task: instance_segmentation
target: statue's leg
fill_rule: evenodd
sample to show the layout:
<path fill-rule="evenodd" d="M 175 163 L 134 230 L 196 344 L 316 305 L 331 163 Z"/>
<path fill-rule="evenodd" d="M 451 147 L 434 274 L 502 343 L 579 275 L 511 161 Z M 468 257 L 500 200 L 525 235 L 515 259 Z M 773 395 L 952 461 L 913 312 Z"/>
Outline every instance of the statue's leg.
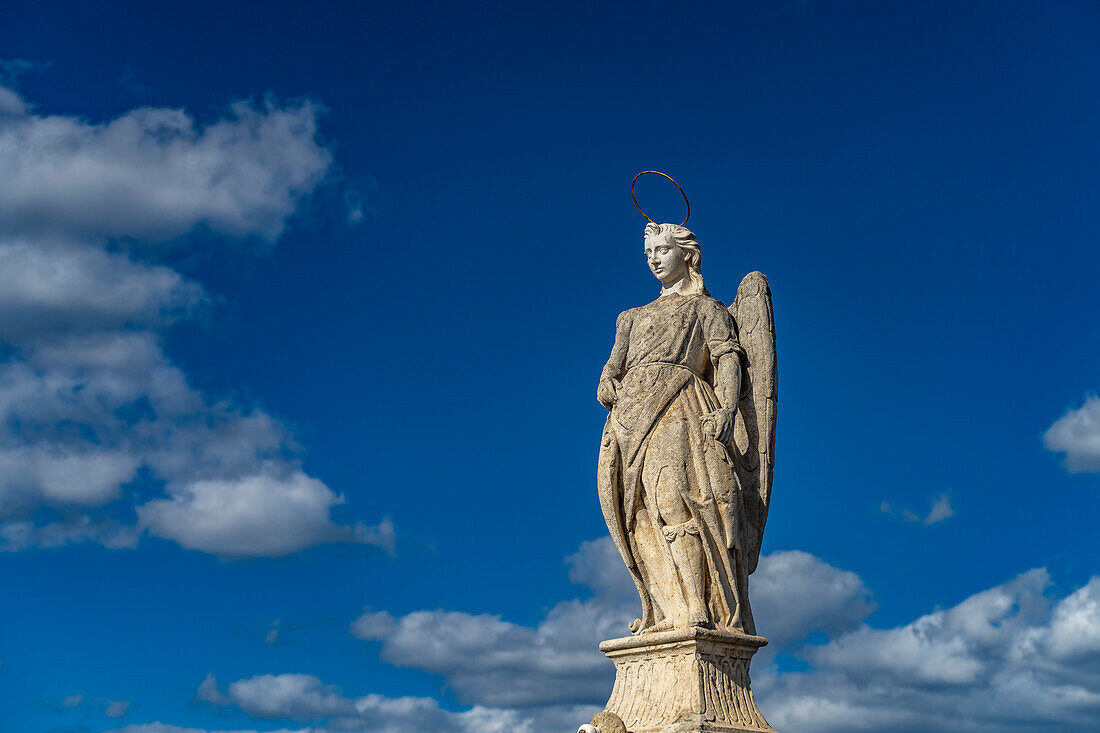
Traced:
<path fill-rule="evenodd" d="M 679 587 L 686 606 L 686 618 L 679 619 L 676 625 L 707 626 L 711 624 L 705 601 L 705 562 L 702 543 L 697 525 L 683 498 L 687 494 L 689 487 L 685 456 L 685 436 L 677 435 L 676 424 L 680 422 L 675 415 L 665 415 L 670 425 L 661 425 L 650 444 L 646 459 L 650 483 L 656 502 L 664 537 L 668 544 L 676 570 L 676 583 Z"/>
<path fill-rule="evenodd" d="M 675 583 L 675 569 L 670 566 L 665 540 L 653 516 L 643 507 L 638 510 L 633 540 L 637 551 L 637 559 L 643 567 L 651 599 L 654 606 L 653 623 L 650 627 L 640 629 L 641 632 L 651 632 L 671 629 L 676 618 L 684 614 L 682 601 L 677 594 L 670 594 L 669 590 Z"/>

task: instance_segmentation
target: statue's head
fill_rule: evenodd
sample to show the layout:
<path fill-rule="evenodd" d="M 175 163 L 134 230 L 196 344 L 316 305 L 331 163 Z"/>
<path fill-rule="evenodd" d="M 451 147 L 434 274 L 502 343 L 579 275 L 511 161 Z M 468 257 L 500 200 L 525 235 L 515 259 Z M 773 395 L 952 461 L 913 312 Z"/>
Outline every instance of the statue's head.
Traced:
<path fill-rule="evenodd" d="M 644 228 L 644 246 L 648 264 L 655 277 L 667 288 L 671 287 L 682 280 L 686 280 L 680 291 L 683 295 L 708 294 L 700 270 L 701 254 L 699 245 L 694 234 L 684 226 L 667 223 L 657 224 L 651 222 Z"/>

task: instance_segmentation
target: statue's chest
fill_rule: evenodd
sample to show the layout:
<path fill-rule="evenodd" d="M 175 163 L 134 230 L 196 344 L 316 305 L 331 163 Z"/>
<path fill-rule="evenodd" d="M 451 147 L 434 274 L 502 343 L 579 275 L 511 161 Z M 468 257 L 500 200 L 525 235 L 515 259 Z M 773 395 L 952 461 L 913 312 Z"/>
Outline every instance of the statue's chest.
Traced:
<path fill-rule="evenodd" d="M 666 352 L 670 350 L 678 352 L 699 328 L 698 318 L 693 308 L 683 306 L 678 308 L 665 308 L 649 310 L 643 309 L 636 318 L 632 326 L 629 343 L 632 356 L 640 352 L 645 353 L 656 351 Z"/>

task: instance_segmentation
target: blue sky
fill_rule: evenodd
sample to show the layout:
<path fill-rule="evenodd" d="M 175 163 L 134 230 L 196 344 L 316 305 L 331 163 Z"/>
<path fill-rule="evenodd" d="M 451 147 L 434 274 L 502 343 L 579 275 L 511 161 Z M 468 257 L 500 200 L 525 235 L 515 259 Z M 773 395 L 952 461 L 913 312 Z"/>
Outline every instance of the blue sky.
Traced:
<path fill-rule="evenodd" d="M 765 271 L 775 296 L 781 391 L 774 493 L 761 566 L 750 584 L 759 630 L 773 642 L 754 662 L 753 683 L 762 711 L 780 731 L 1088 731 L 1100 726 L 1100 323 L 1096 298 L 1100 256 L 1100 8 L 1090 2 L 788 2 L 692 4 L 290 4 L 4 3 L 0 10 L 0 572 L 0 732 L 572 731 L 607 699 L 612 669 L 594 647 L 636 615 L 637 599 L 608 542 L 595 494 L 595 457 L 604 413 L 593 397 L 618 312 L 656 297 L 628 184 L 639 169 L 666 169 L 686 187 L 711 293 L 728 303 L 745 272 Z M 638 192 L 654 219 L 680 221 L 682 203 L 672 187 L 641 181 Z"/>

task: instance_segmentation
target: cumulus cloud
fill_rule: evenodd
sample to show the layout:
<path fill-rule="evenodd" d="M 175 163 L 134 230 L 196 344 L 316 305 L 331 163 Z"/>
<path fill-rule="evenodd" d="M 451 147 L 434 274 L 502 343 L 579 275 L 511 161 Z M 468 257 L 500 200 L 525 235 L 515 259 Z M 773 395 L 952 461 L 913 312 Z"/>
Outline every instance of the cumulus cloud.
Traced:
<path fill-rule="evenodd" d="M 151 501 L 137 508 L 140 524 L 156 536 L 174 540 L 185 548 L 201 550 L 226 557 L 281 556 L 324 542 L 361 541 L 384 546 L 392 552 L 394 539 L 393 525 L 387 520 L 373 528 L 344 526 L 334 523 L 330 516 L 330 508 L 344 501 L 321 482 L 297 470 L 282 476 L 282 468 L 227 480 L 208 480 L 170 487 L 171 498 Z"/>
<path fill-rule="evenodd" d="M 587 601 L 575 600 L 559 602 L 535 628 L 513 624 L 495 615 L 442 611 L 419 611 L 396 618 L 385 612 L 366 612 L 353 622 L 349 631 L 359 639 L 381 641 L 381 659 L 396 666 L 416 668 L 444 676 L 460 703 L 504 707 L 544 705 L 567 702 L 589 704 L 602 703 L 613 677 L 613 667 L 595 649 L 601 639 L 626 635 L 628 622 L 638 614 L 638 597 L 613 547 L 603 540 L 586 544 L 570 559 L 572 575 L 596 583 L 601 591 Z"/>
<path fill-rule="evenodd" d="M 855 729 L 896 731 L 903 733 L 932 730 L 953 731 L 1093 731 L 1100 720 L 1100 613 L 1100 577 L 1058 602 L 1045 594 L 1051 581 L 1045 570 L 1037 569 L 971 597 L 952 608 L 935 611 L 894 629 L 862 628 L 801 652 L 813 671 L 778 675 L 753 675 L 757 696 L 775 727 L 812 733 L 831 733 Z"/>
<path fill-rule="evenodd" d="M 268 674 L 237 681 L 229 685 L 228 698 L 242 710 L 251 716 L 270 719 L 287 718 L 304 719 L 337 716 L 346 716 L 355 714 L 355 706 L 352 700 L 344 697 L 338 688 L 324 684 L 314 676 L 298 674 Z"/>
<path fill-rule="evenodd" d="M 132 547 L 144 532 L 174 541 L 182 546 L 231 558 L 284 555 L 324 542 L 357 542 L 393 548 L 394 530 L 388 520 L 376 526 L 338 524 L 330 514 L 344 498 L 300 468 L 299 449 L 282 422 L 257 407 L 214 400 L 196 390 L 162 350 L 160 329 L 210 303 L 201 286 L 156 260 L 157 244 L 203 229 L 268 247 L 331 166 L 331 152 L 317 136 L 317 104 L 235 103 L 219 118 L 202 124 L 182 110 L 142 108 L 101 123 L 70 116 L 37 114 L 16 92 L 0 86 L 0 299 L 0 552 L 89 540 L 113 547 Z"/>
<path fill-rule="evenodd" d="M 1065 454 L 1064 465 L 1070 473 L 1100 472 L 1100 397 L 1090 394 L 1082 407 L 1069 410 L 1046 431 L 1043 438 L 1045 447 L 1051 451 Z"/>
<path fill-rule="evenodd" d="M 0 340 L 16 344 L 25 344 L 46 333 L 83 332 L 93 329 L 134 325 L 161 325 L 190 312 L 206 299 L 202 288 L 167 267 L 138 263 L 121 254 L 52 240 L 18 238 L 0 241 Z"/>
<path fill-rule="evenodd" d="M 178 237 L 201 225 L 213 231 L 237 237 L 254 235 L 271 240 L 277 238 L 302 197 L 314 189 L 331 164 L 331 152 L 317 140 L 317 105 L 307 102 L 282 106 L 269 99 L 258 105 L 235 102 L 224 117 L 203 126 L 182 109 L 140 108 L 101 124 L 70 116 L 33 114 L 15 93 L 7 89 L 0 102 L 7 114 L 0 117 L 0 168 L 6 172 L 0 180 L 0 220 L 9 231 L 88 237 L 118 237 L 157 241 Z"/>
<path fill-rule="evenodd" d="M 1 531 L 17 547 L 29 545 L 26 519 L 41 505 L 64 509 L 99 507 L 118 499 L 140 468 L 145 467 L 165 481 L 167 496 L 136 506 L 140 528 L 188 547 L 228 557 L 284 555 L 321 542 L 363 542 L 393 549 L 394 531 L 388 521 L 374 527 L 337 525 L 329 511 L 344 501 L 321 482 L 304 474 L 290 457 L 294 449 L 289 434 L 281 423 L 260 410 L 244 411 L 226 403 L 211 404 L 189 386 L 183 373 L 166 358 L 152 332 L 105 331 L 44 341 L 23 352 L 23 357 L 0 365 L 0 518 L 24 521 Z M 60 537 L 96 539 L 101 530 L 105 539 L 118 540 L 119 531 L 110 521 L 72 521 L 52 528 L 52 543 L 40 530 L 41 544 L 55 544 Z"/>
<path fill-rule="evenodd" d="M 780 551 L 762 557 L 757 571 L 750 578 L 751 603 L 759 632 L 769 638 L 773 648 L 781 648 L 804 639 L 815 632 L 821 632 L 831 636 L 856 629 L 876 608 L 871 592 L 856 573 L 839 569 L 808 553 L 797 551 Z"/>
<path fill-rule="evenodd" d="M 301 721 L 322 721 L 322 727 L 306 729 L 313 731 L 347 731 L 351 733 L 421 733 L 426 730 L 441 733 L 541 733 L 546 730 L 569 729 L 590 718 L 594 710 L 591 706 L 566 705 L 526 711 L 477 706 L 458 712 L 443 709 L 435 699 L 422 697 L 388 697 L 376 694 L 348 697 L 338 688 L 310 675 L 278 674 L 247 678 L 230 684 L 227 694 L 206 692 L 206 697 L 215 697 L 220 705 L 234 705 L 251 716 L 270 720 L 286 718 Z M 124 729 L 118 733 L 161 733 L 159 729 Z M 163 733 L 176 733 L 175 729 L 166 728 Z"/>
<path fill-rule="evenodd" d="M 788 551 L 765 555 L 750 582 L 758 627 L 772 642 L 754 663 L 754 689 L 769 720 L 780 730 L 831 733 L 853 730 L 928 731 L 1078 731 L 1093 730 L 1100 720 L 1100 576 L 1061 600 L 1048 596 L 1050 580 L 1045 570 L 1032 570 L 1007 583 L 978 593 L 952 608 L 934 611 L 896 629 L 875 629 L 865 621 L 876 607 L 870 591 L 858 575 L 831 566 L 806 552 Z M 411 667 L 441 675 L 460 701 L 492 708 L 541 713 L 579 704 L 601 705 L 609 692 L 612 676 L 596 647 L 597 640 L 624 633 L 623 623 L 638 612 L 635 593 L 610 542 L 589 542 L 571 560 L 571 578 L 592 584 L 597 590 L 590 599 L 559 603 L 536 628 L 514 625 L 495 616 L 429 610 L 396 617 L 381 611 L 368 611 L 355 620 L 350 631 L 359 638 L 381 641 L 381 659 L 397 666 Z M 783 672 L 772 662 L 775 651 L 802 659 L 809 671 Z M 819 634 L 828 639 L 827 644 L 808 643 Z"/>
<path fill-rule="evenodd" d="M 255 729 L 249 730 L 212 730 L 183 727 L 156 722 L 152 723 L 128 725 L 124 727 L 107 731 L 107 733 L 258 733 Z M 294 730 L 283 729 L 266 731 L 263 733 L 325 733 L 320 730 L 312 728 L 302 728 Z"/>
<path fill-rule="evenodd" d="M 627 624 L 640 613 L 637 593 L 619 555 L 608 538 L 584 543 L 578 553 L 569 558 L 571 580 L 590 586 L 594 592 L 589 599 L 559 602 L 535 628 L 510 623 L 494 615 L 442 611 L 417 611 L 396 619 L 385 612 L 366 612 L 353 622 L 349 631 L 359 639 L 381 641 L 381 659 L 396 666 L 417 668 L 443 676 L 461 703 L 501 707 L 541 706 L 568 703 L 600 704 L 606 701 L 614 675 L 612 664 L 596 650 L 600 640 L 628 635 Z M 856 574 L 839 570 L 803 552 L 780 552 L 764 557 L 750 582 L 758 628 L 781 644 L 797 641 L 816 631 L 837 632 L 854 629 L 874 608 L 869 591 Z"/>
<path fill-rule="evenodd" d="M 21 117 L 25 116 L 30 110 L 20 95 L 13 90 L 0 85 L 0 116 Z"/>
<path fill-rule="evenodd" d="M 962 732 L 1079 733 L 1096 730 L 1100 719 L 1100 575 L 1061 599 L 1051 594 L 1049 573 L 1039 568 L 895 628 L 875 628 L 866 622 L 875 604 L 862 578 L 801 551 L 766 554 L 751 582 L 758 625 L 783 655 L 803 660 L 804 671 L 782 671 L 771 657 L 758 655 L 753 663 L 753 687 L 762 710 L 776 729 L 800 733 L 846 733 L 853 730 L 899 733 Z M 211 675 L 202 682 L 195 698 L 220 706 L 234 706 L 258 719 L 299 721 L 316 733 L 384 731 L 391 733 L 502 731 L 525 733 L 573 729 L 601 707 L 611 689 L 613 673 L 596 646 L 599 639 L 625 634 L 625 622 L 638 613 L 636 593 L 608 539 L 585 543 L 569 561 L 571 578 L 593 588 L 591 597 L 557 604 L 535 628 L 510 623 L 495 615 L 436 610 L 395 616 L 383 611 L 366 611 L 350 625 L 353 636 L 381 643 L 381 657 L 390 663 L 437 674 L 469 709 L 448 712 L 435 699 L 418 697 L 352 696 L 316 677 L 302 674 L 267 674 L 236 681 L 223 693 Z M 134 728 L 125 733 L 177 733 L 177 729 Z"/>
<path fill-rule="evenodd" d="M 71 708 L 79 706 L 84 701 L 84 694 L 73 694 L 65 697 L 61 704 L 61 708 Z"/>
<path fill-rule="evenodd" d="M 166 482 L 167 496 L 136 507 L 140 528 L 188 547 L 229 557 L 286 554 L 322 542 L 363 542 L 393 549 L 394 531 L 388 520 L 375 527 L 337 525 L 329 511 L 344 501 L 321 482 L 304 474 L 291 457 L 294 449 L 288 433 L 279 421 L 256 409 L 246 412 L 229 404 L 209 403 L 189 386 L 183 374 L 165 358 L 151 334 L 109 333 L 62 343 L 50 342 L 25 353 L 25 358 L 0 365 L 0 415 L 6 419 L 0 431 L 0 518 L 25 519 L 40 505 L 62 508 L 99 507 L 118 499 L 140 468 L 146 467 Z M 70 530 L 110 529 L 111 523 L 85 521 L 67 525 Z"/>

